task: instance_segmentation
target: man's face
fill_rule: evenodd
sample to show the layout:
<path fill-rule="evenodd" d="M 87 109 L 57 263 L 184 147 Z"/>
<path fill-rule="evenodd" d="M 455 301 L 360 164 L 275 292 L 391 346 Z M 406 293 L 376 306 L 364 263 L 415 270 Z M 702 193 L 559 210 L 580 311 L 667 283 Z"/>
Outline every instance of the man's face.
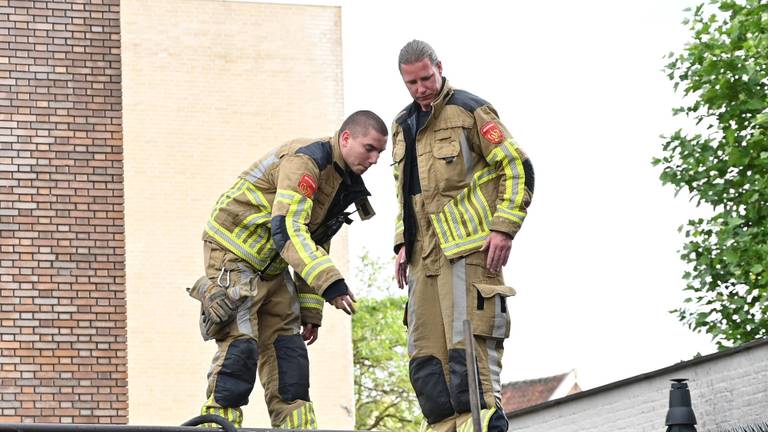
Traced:
<path fill-rule="evenodd" d="M 380 134 L 371 128 L 364 134 L 355 136 L 348 130 L 342 131 L 340 135 L 340 147 L 342 156 L 350 170 L 360 175 L 377 162 L 381 152 L 386 149 L 387 137 Z"/>
<path fill-rule="evenodd" d="M 442 65 L 439 61 L 433 66 L 429 60 L 425 58 L 417 63 L 400 65 L 400 71 L 404 82 L 412 98 L 421 106 L 422 110 L 428 110 L 431 104 L 437 97 L 440 91 L 442 84 Z"/>

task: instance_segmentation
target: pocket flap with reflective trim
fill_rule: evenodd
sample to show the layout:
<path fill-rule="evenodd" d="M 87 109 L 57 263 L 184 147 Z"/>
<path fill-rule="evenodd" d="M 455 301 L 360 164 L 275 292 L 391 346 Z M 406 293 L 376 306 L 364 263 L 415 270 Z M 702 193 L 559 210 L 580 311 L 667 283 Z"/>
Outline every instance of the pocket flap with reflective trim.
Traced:
<path fill-rule="evenodd" d="M 475 287 L 480 293 L 484 298 L 490 298 L 497 294 L 503 297 L 507 297 L 516 295 L 515 289 L 511 287 L 503 285 L 496 285 L 477 283 L 472 283 Z"/>
<path fill-rule="evenodd" d="M 460 144 L 458 140 L 451 141 L 436 141 L 433 146 L 433 154 L 435 158 L 445 159 L 446 158 L 455 158 L 459 155 L 460 149 Z"/>

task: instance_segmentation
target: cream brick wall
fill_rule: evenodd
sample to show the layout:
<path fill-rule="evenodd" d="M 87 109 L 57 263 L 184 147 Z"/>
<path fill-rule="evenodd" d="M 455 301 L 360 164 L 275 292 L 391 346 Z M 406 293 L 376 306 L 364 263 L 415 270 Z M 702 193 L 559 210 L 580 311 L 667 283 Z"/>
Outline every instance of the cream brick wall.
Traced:
<path fill-rule="evenodd" d="M 342 120 L 343 110 L 340 8 L 205 0 L 121 0 L 123 53 L 126 252 L 127 275 L 129 424 L 177 425 L 197 414 L 204 399 L 205 377 L 216 344 L 202 342 L 197 329 L 197 304 L 183 290 L 202 274 L 202 227 L 217 197 L 232 184 L 236 176 L 264 151 L 288 139 L 301 136 L 317 137 L 332 133 Z M 321 428 L 350 428 L 354 425 L 350 325 L 346 315 L 326 307 L 326 320 L 317 343 L 310 347 L 311 369 L 311 391 Z M 245 412 L 245 427 L 264 427 L 270 425 L 258 383 Z M 333 243 L 333 260 L 346 272 L 347 244 L 345 235 Z"/>

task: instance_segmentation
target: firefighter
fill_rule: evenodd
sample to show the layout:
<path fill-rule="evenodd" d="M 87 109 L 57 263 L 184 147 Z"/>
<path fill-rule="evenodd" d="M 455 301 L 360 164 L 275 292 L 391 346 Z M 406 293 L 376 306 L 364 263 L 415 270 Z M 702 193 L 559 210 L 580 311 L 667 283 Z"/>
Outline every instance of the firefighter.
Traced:
<path fill-rule="evenodd" d="M 514 289 L 505 285 L 501 271 L 509 256 L 512 240 L 524 221 L 534 188 L 534 173 L 529 159 L 518 146 L 489 103 L 471 93 L 453 88 L 442 75 L 442 65 L 433 49 L 426 42 L 415 40 L 404 45 L 399 56 L 399 72 L 413 100 L 396 118 L 392 126 L 394 173 L 400 210 L 396 222 L 395 247 L 395 272 L 399 287 L 408 286 L 406 317 L 408 330 L 409 375 L 426 422 L 423 428 L 438 431 L 472 430 L 463 321 L 470 319 L 476 351 L 483 431 L 507 431 L 507 420 L 500 406 L 500 374 L 504 340 L 509 336 L 509 318 L 505 299 L 514 294 Z"/>
<path fill-rule="evenodd" d="M 348 218 L 345 209 L 354 203 L 360 218 L 365 221 L 374 215 L 361 175 L 377 161 L 386 144 L 388 131 L 384 122 L 371 111 L 358 111 L 348 117 L 334 136 L 316 140 L 298 139 L 277 147 L 248 168 L 218 200 L 203 233 L 205 273 L 189 290 L 190 295 L 201 301 L 200 327 L 204 339 L 215 339 L 218 347 L 208 374 L 207 399 L 202 408 L 202 414 L 217 414 L 230 420 L 239 428 L 242 424 L 242 406 L 247 404 L 258 371 L 273 428 L 316 429 L 317 424 L 309 393 L 309 369 L 306 345 L 317 340 L 325 300 L 348 314 L 354 313 L 354 295 L 327 254 L 330 238 Z"/>

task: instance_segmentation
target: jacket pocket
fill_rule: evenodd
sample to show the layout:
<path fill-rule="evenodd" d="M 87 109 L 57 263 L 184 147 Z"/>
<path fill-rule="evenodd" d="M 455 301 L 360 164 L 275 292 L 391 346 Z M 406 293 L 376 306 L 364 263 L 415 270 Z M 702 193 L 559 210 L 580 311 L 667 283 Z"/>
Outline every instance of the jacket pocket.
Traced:
<path fill-rule="evenodd" d="M 508 337 L 510 333 L 510 319 L 506 304 L 506 298 L 515 295 L 514 288 L 504 285 L 481 283 L 473 283 L 473 285 L 476 296 L 474 300 L 475 308 L 472 309 L 471 318 L 473 334 L 490 338 L 499 339 L 504 339 Z"/>
<path fill-rule="evenodd" d="M 432 171 L 431 176 L 436 179 L 435 187 L 441 191 L 457 190 L 463 188 L 465 182 L 467 169 L 465 165 L 461 150 L 461 137 L 463 133 L 463 128 L 449 128 L 435 131 L 435 140 L 432 147 Z"/>

